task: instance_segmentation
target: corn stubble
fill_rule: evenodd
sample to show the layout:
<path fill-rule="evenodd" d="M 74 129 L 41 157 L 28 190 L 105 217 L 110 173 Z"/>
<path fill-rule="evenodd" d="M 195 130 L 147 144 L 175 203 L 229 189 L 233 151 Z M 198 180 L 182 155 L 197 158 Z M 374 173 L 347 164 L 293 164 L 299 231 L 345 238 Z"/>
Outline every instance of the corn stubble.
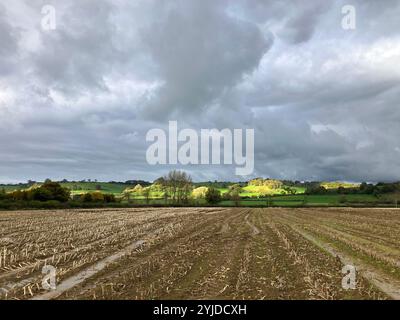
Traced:
<path fill-rule="evenodd" d="M 75 283 L 68 289 L 53 296 L 57 299 L 352 299 L 387 299 L 387 294 L 373 287 L 365 278 L 357 277 L 357 290 L 345 290 L 341 287 L 342 273 L 342 263 L 304 237 L 297 230 L 302 230 L 347 252 L 394 278 L 399 278 L 400 242 L 400 215 L 397 211 L 383 210 L 329 209 L 163 208 L 130 209 L 63 210 L 49 211 L 0 212 L 0 299 L 24 299 L 39 298 L 48 291 L 42 288 L 42 269 L 46 264 L 57 268 L 57 284 L 70 281 L 71 277 L 118 252 L 123 253 L 85 281 Z M 127 253 L 126 248 L 138 241 L 144 244 Z"/>

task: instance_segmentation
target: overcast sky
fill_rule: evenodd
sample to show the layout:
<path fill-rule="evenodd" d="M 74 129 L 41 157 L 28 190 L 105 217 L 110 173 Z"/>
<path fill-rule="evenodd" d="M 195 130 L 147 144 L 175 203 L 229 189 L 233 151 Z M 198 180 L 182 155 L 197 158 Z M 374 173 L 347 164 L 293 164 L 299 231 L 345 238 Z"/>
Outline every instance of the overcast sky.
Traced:
<path fill-rule="evenodd" d="M 303 0 L 274 1 L 270 0 L 167 0 L 59 0 L 0 0 L 0 182 L 52 179 L 95 179 L 102 180 L 155 179 L 174 167 L 168 166 L 149 166 L 146 161 L 146 133 L 150 128 L 165 128 L 170 120 L 177 120 L 179 128 L 255 128 L 255 176 L 302 180 L 384 181 L 400 179 L 400 0 L 394 0 Z M 182 168 L 189 172 L 195 180 L 238 180 L 233 166 L 191 166 Z M 42 6 L 52 4 L 56 10 L 56 30 L 42 29 Z M 356 30 L 342 29 L 343 5 L 353 5 L 356 10 Z"/>

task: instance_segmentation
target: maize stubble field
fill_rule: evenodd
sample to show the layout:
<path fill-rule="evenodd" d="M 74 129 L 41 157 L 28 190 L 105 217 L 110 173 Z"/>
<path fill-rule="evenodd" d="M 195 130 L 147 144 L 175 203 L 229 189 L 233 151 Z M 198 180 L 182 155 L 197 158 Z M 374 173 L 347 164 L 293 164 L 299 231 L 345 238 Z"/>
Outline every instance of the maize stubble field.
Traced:
<path fill-rule="evenodd" d="M 293 209 L 273 208 L 262 209 L 241 208 L 134 208 L 130 209 L 110 209 L 0 212 L 0 299 L 400 299 L 400 210 L 392 209 L 310 208 Z M 342 266 L 350 263 L 357 268 L 356 289 L 346 290 L 342 288 Z M 56 268 L 56 290 L 45 290 L 42 286 L 42 269 L 46 264 Z"/>

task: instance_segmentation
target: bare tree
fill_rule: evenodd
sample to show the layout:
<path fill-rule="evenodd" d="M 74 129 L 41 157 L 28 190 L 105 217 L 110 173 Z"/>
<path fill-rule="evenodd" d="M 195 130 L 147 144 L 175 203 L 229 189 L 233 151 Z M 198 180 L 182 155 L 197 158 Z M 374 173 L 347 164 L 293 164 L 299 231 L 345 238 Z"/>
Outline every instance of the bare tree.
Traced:
<path fill-rule="evenodd" d="M 192 179 L 189 175 L 182 171 L 177 170 L 173 170 L 168 173 L 162 180 L 165 185 L 163 186 L 168 190 L 166 191 L 172 199 L 173 203 L 183 203 L 187 202 L 192 189 Z"/>

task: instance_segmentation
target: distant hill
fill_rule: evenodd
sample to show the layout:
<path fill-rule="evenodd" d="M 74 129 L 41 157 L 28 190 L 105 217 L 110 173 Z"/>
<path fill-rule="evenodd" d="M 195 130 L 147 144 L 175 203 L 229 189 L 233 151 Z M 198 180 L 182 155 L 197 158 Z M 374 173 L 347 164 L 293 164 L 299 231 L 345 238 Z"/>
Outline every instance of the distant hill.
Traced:
<path fill-rule="evenodd" d="M 337 182 L 321 182 L 320 185 L 326 189 L 337 189 L 341 187 L 344 188 L 358 188 L 360 185 L 360 183 L 355 183 L 341 182 L 335 181 Z"/>

